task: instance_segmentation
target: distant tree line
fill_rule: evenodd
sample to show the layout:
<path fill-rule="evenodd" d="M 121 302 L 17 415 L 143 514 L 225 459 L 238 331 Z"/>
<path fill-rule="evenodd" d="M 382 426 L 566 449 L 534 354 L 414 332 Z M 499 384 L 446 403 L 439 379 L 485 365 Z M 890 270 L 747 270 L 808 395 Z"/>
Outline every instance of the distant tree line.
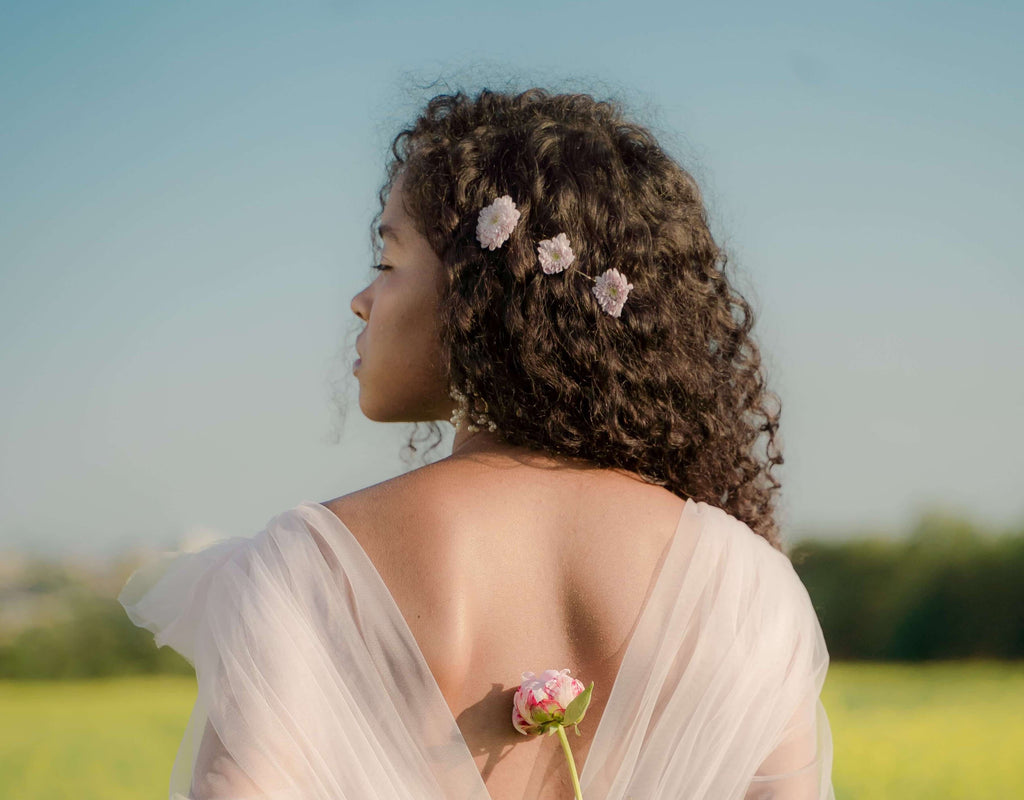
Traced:
<path fill-rule="evenodd" d="M 833 660 L 893 660 L 910 661 L 969 658 L 1024 659 L 1024 530 L 996 536 L 981 534 L 968 522 L 938 515 L 926 515 L 908 537 L 898 540 L 862 539 L 839 542 L 805 541 L 789 553 L 817 612 Z"/>
<path fill-rule="evenodd" d="M 192 667 L 172 649 L 156 647 L 151 632 L 133 625 L 115 596 L 137 563 L 113 559 L 99 567 L 86 568 L 72 561 L 29 557 L 19 569 L 8 568 L 0 584 L 0 669 L 0 679 L 58 679 L 87 678 L 140 673 L 192 673 Z"/>
<path fill-rule="evenodd" d="M 30 627 L 21 631 L 0 647 L 0 678 L 21 679 L 56 679 L 87 678 L 140 673 L 168 673 L 191 674 L 193 669 L 182 657 L 168 647 L 156 648 L 152 633 L 132 625 L 121 605 L 114 599 L 83 591 L 70 593 L 66 599 L 72 604 L 67 618 L 55 623 Z"/>
<path fill-rule="evenodd" d="M 1024 659 L 1024 530 L 996 536 L 983 533 L 964 521 L 933 515 L 924 517 L 908 536 L 898 539 L 807 540 L 794 547 L 790 554 L 818 613 L 832 660 L 910 660 L 977 658 Z M 0 633 L 0 678 L 29 679 L 85 678 L 136 673 L 191 673 L 191 667 L 175 651 L 154 646 L 152 634 L 133 625 L 112 595 L 123 582 L 129 567 L 121 565 L 101 583 L 87 581 L 58 565 L 36 563 L 20 586 L 0 587 L 0 597 L 37 597 L 62 610 L 51 622 Z"/>

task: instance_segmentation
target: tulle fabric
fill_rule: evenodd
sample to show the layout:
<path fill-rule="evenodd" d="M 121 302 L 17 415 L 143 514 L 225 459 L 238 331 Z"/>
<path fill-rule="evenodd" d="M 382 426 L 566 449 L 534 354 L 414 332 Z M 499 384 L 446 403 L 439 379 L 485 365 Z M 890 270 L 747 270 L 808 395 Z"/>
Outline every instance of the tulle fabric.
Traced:
<path fill-rule="evenodd" d="M 169 556 L 137 570 L 119 597 L 133 622 L 154 632 L 158 644 L 173 647 L 196 666 L 199 693 L 172 771 L 171 800 L 400 800 L 491 800 L 488 791 L 426 661 L 385 584 L 351 532 L 324 505 L 306 502 L 277 516 L 255 537 L 223 540 L 198 552 Z M 670 548 L 631 639 L 579 778 L 585 799 L 834 800 L 830 782 L 832 747 L 827 719 L 819 697 L 829 658 L 811 602 L 787 558 L 722 510 L 688 500 Z"/>
<path fill-rule="evenodd" d="M 788 558 L 722 509 L 688 501 L 672 545 L 628 647 L 580 777 L 585 800 L 632 798 L 694 798 L 708 800 L 831 800 L 832 741 L 820 694 L 828 664 L 828 654 L 818 620 L 806 591 Z"/>

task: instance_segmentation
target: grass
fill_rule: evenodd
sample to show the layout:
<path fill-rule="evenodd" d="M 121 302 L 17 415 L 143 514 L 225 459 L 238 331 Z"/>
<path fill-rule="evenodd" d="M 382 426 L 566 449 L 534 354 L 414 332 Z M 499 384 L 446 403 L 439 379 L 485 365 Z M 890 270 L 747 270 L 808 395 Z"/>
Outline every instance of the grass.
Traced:
<path fill-rule="evenodd" d="M 196 694 L 194 678 L 178 676 L 147 676 L 94 681 L 0 682 L 0 797 L 16 800 L 139 800 L 143 798 L 166 798 L 171 767 Z"/>
<path fill-rule="evenodd" d="M 978 800 L 1024 796 L 1024 663 L 954 663 L 918 665 L 832 664 L 823 697 L 830 719 L 835 749 L 833 782 L 838 800 Z M 195 696 L 195 682 L 189 677 L 157 676 L 74 682 L 0 682 L 0 797 L 21 800 L 50 800 L 67 797 L 82 800 L 131 800 L 166 797 L 170 769 Z"/>
<path fill-rule="evenodd" d="M 1024 663 L 950 662 L 915 665 L 832 664 L 822 698 L 830 719 L 835 751 L 833 782 L 838 800 L 866 798 L 920 800 L 983 800 L 990 798 L 1024 797 Z"/>

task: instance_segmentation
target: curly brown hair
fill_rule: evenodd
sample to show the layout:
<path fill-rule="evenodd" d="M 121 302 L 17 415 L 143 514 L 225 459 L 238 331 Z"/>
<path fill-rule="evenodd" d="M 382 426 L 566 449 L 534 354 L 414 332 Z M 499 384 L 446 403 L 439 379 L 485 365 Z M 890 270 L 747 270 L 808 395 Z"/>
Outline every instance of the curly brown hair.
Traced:
<path fill-rule="evenodd" d="M 767 388 L 758 347 L 752 338 L 753 310 L 726 278 L 726 256 L 712 238 L 696 181 L 660 147 L 650 130 L 627 119 L 619 105 L 583 94 L 555 94 L 532 88 L 516 95 L 483 90 L 474 97 L 460 92 L 433 97 L 413 125 L 394 137 L 381 205 L 402 173 L 406 208 L 444 264 L 441 309 L 442 364 L 453 386 L 482 399 L 502 438 L 510 444 L 629 471 L 678 495 L 721 507 L 781 550 L 773 503 L 780 484 L 771 473 L 783 461 L 776 439 L 781 403 Z M 512 197 L 522 216 L 507 243 L 493 252 L 480 247 L 475 230 L 480 210 L 504 194 Z M 635 285 L 618 319 L 603 312 L 581 272 L 594 276 L 613 267 Z M 577 263 L 562 273 L 547 275 L 538 268 L 537 242 L 564 232 L 569 236 Z"/>

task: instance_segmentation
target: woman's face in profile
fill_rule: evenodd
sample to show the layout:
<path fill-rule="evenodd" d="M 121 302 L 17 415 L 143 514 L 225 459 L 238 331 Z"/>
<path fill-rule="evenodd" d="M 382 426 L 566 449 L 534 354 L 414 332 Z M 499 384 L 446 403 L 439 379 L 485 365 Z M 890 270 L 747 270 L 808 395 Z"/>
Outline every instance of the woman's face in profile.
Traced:
<path fill-rule="evenodd" d="M 443 265 L 404 208 L 403 178 L 399 177 L 391 190 L 380 219 L 379 231 L 383 245 L 380 267 L 372 283 L 351 300 L 351 310 L 367 324 L 355 343 L 359 359 L 353 369 L 360 386 L 359 401 L 362 412 L 370 419 L 383 422 L 446 420 L 454 405 L 447 392 L 447 379 L 441 374 L 438 314 L 438 303 Z"/>

